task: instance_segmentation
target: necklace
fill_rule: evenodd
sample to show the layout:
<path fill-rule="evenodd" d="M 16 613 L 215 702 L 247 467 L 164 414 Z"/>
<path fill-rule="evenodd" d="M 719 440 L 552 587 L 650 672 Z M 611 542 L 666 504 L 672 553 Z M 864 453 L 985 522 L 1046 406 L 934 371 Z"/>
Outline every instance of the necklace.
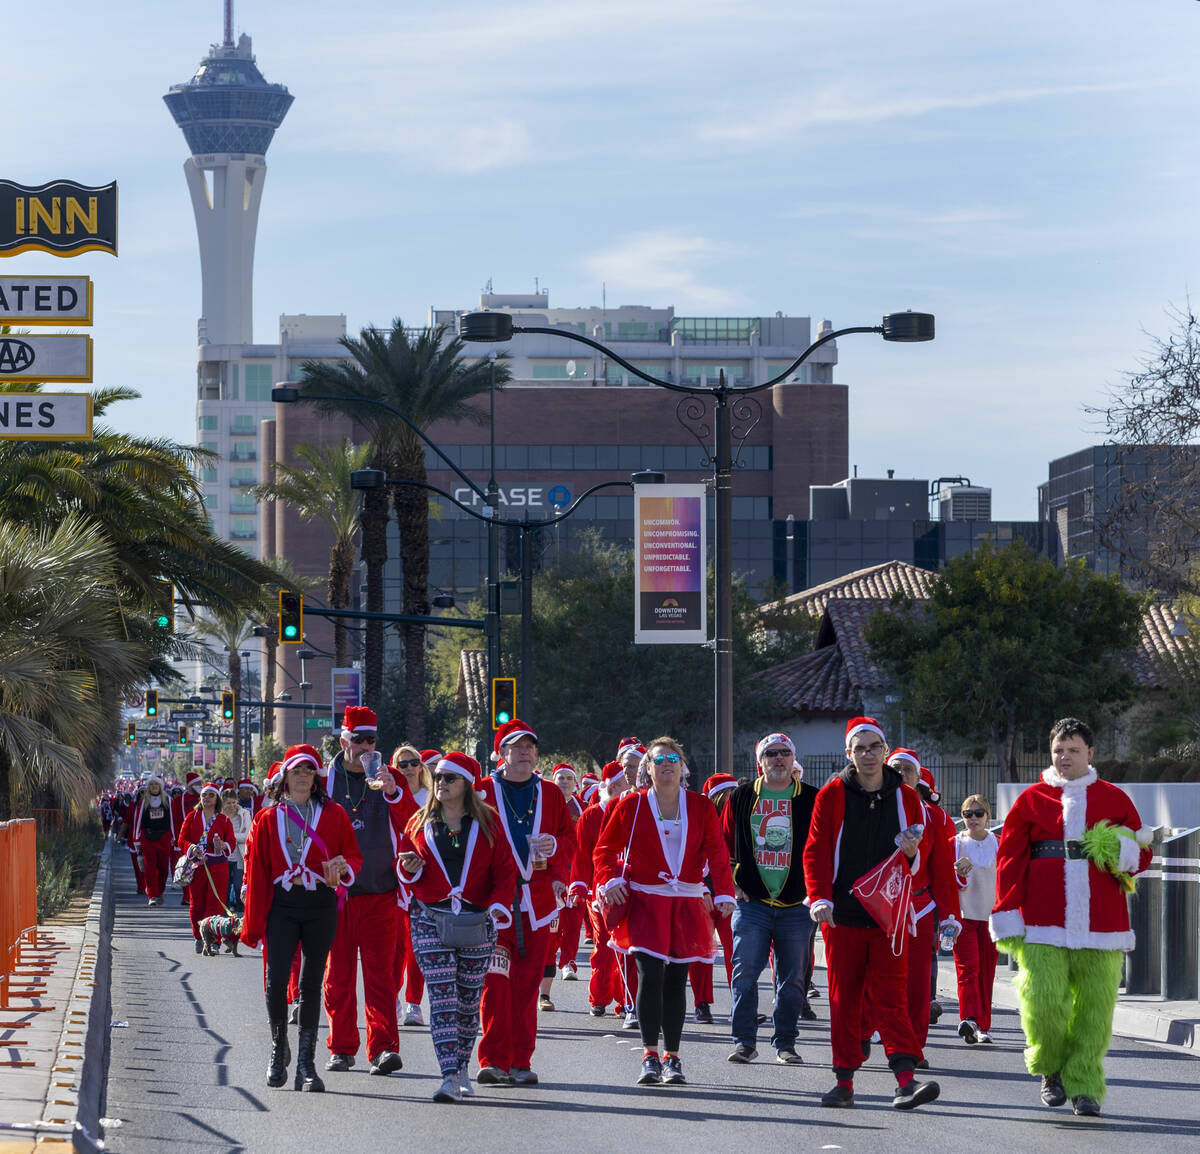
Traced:
<path fill-rule="evenodd" d="M 510 797 L 510 790 L 502 786 L 501 791 L 506 808 L 513 819 L 522 825 L 531 822 L 538 798 L 537 787 L 534 786 L 528 789 L 529 799 L 523 813 L 514 806 Z"/>
<path fill-rule="evenodd" d="M 456 849 L 460 848 L 461 844 L 462 826 L 461 827 L 462 818 L 459 819 L 460 823 L 459 826 L 453 828 L 443 818 L 442 823 L 452 846 Z"/>
<path fill-rule="evenodd" d="M 286 823 L 287 828 L 286 839 L 288 846 L 296 851 L 298 858 L 307 840 L 306 834 L 308 829 L 312 827 L 312 804 L 311 800 L 305 803 L 304 815 L 301 815 L 299 808 L 289 800 L 284 803 L 293 814 L 304 823 L 299 828 L 294 820 L 287 818 Z"/>
<path fill-rule="evenodd" d="M 343 763 L 342 768 L 342 772 L 346 782 L 346 800 L 349 805 L 349 811 L 352 815 L 357 813 L 369 791 L 366 781 L 365 775 L 363 776 L 361 793 L 357 801 L 353 800 L 351 789 L 351 778 Z"/>

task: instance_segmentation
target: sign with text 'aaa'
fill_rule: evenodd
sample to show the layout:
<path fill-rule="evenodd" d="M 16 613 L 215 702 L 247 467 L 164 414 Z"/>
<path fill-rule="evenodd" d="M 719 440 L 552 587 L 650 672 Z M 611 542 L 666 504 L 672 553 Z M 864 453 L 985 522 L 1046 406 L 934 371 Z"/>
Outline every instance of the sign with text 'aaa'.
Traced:
<path fill-rule="evenodd" d="M 0 393 L 0 440 L 38 440 L 83 441 L 92 439 L 92 397 L 87 394 L 52 394 L 40 393 L 28 394 Z"/>
<path fill-rule="evenodd" d="M 654 485 L 635 485 L 635 643 L 703 643 L 706 639 L 706 501 L 704 484 Z"/>
<path fill-rule="evenodd" d="M 11 256 L 30 251 L 42 251 L 65 257 L 89 251 L 117 252 L 117 182 L 105 186 L 89 187 L 65 179 L 36 186 L 25 186 L 6 180 L 0 180 L 0 256 Z"/>
<path fill-rule="evenodd" d="M 40 277 L 0 275 L 0 324 L 67 325 L 90 325 L 92 321 L 92 283 L 90 277 Z"/>
<path fill-rule="evenodd" d="M 92 381 L 92 341 L 90 337 L 78 335 L 26 335 L 0 334 L 0 380 L 31 382 L 70 382 L 85 383 Z"/>

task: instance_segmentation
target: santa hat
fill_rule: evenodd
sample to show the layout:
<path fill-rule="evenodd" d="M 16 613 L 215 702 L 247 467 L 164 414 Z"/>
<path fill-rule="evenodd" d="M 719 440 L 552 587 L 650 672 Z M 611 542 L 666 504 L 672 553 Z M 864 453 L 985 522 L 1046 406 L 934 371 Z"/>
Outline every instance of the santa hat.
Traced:
<path fill-rule="evenodd" d="M 761 764 L 763 756 L 765 750 L 775 747 L 784 746 L 794 757 L 795 753 L 795 746 L 789 735 L 779 732 L 766 735 L 758 742 L 755 749 L 756 762 Z"/>
<path fill-rule="evenodd" d="M 620 739 L 616 756 L 618 760 L 626 753 L 632 751 L 644 756 L 646 749 L 636 736 L 631 736 Z"/>
<path fill-rule="evenodd" d="M 202 798 L 204 794 L 211 792 L 219 799 L 221 794 L 221 789 L 215 782 L 205 782 L 200 791 L 200 795 Z"/>
<path fill-rule="evenodd" d="M 462 752 L 452 751 L 443 755 L 436 764 L 434 772 L 456 774 L 466 779 L 473 788 L 478 785 L 481 774 L 481 767 L 475 759 Z"/>
<path fill-rule="evenodd" d="M 617 778 L 625 774 L 625 768 L 619 761 L 615 760 L 607 763 L 602 767 L 601 776 L 601 780 L 604 785 L 608 785 Z"/>
<path fill-rule="evenodd" d="M 159 774 L 152 772 L 144 783 L 147 788 L 152 782 L 157 782 L 161 789 L 165 790 L 165 784 L 163 779 Z"/>
<path fill-rule="evenodd" d="M 896 763 L 901 761 L 906 762 L 919 771 L 921 769 L 920 760 L 916 752 L 910 749 L 901 747 L 892 751 L 889 755 L 887 761 L 888 765 L 896 765 Z"/>
<path fill-rule="evenodd" d="M 568 763 L 563 762 L 555 765 L 550 773 L 552 778 L 560 772 L 570 772 L 575 778 L 578 784 L 580 780 L 580 776 L 573 766 Z"/>
<path fill-rule="evenodd" d="M 280 765 L 280 775 L 285 776 L 288 770 L 306 763 L 310 764 L 318 775 L 325 777 L 328 772 L 323 765 L 322 758 L 318 750 L 308 744 L 298 744 L 290 747 L 286 750 L 284 758 Z"/>
<path fill-rule="evenodd" d="M 348 739 L 355 733 L 370 734 L 377 734 L 377 715 L 371 708 L 363 706 L 347 706 L 345 710 L 341 736 Z"/>
<path fill-rule="evenodd" d="M 443 754 L 439 751 L 435 749 L 426 749 L 420 751 L 420 758 L 422 765 L 431 769 L 436 766 L 437 762 L 442 758 Z"/>
<path fill-rule="evenodd" d="M 921 781 L 929 788 L 931 800 L 935 802 L 940 802 L 940 795 L 936 789 L 934 776 L 928 768 L 923 766 L 919 768 Z"/>
<path fill-rule="evenodd" d="M 234 789 L 237 787 L 237 783 L 233 777 L 227 777 L 223 780 L 222 789 Z"/>
<path fill-rule="evenodd" d="M 537 745 L 537 737 L 535 732 L 519 718 L 514 718 L 499 727 L 494 737 L 494 751 L 498 754 L 504 746 L 513 742 L 524 736 L 529 736 Z"/>
<path fill-rule="evenodd" d="M 857 734 L 865 732 L 874 734 L 886 743 L 886 737 L 880 724 L 876 719 L 866 716 L 858 716 L 848 720 L 846 728 L 846 748 L 849 749 L 853 737 Z"/>
<path fill-rule="evenodd" d="M 199 774 L 194 771 L 188 771 L 185 776 L 186 789 L 190 790 L 201 782 L 201 778 Z"/>
<path fill-rule="evenodd" d="M 727 773 L 714 773 L 703 784 L 702 791 L 710 800 L 721 792 L 736 787 L 739 783 L 737 778 Z"/>
<path fill-rule="evenodd" d="M 274 787 L 282 778 L 282 762 L 274 762 L 269 768 L 265 782 L 267 786 Z"/>
<path fill-rule="evenodd" d="M 243 777 L 237 784 L 238 789 L 247 788 L 251 789 L 257 794 L 260 792 L 258 788 L 252 780 L 248 777 Z"/>

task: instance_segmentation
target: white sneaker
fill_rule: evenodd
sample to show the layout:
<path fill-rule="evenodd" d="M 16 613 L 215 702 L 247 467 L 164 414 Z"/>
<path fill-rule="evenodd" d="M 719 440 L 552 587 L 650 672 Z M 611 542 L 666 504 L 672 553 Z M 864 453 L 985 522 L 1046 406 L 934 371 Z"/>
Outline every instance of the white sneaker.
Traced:
<path fill-rule="evenodd" d="M 626 1013 L 624 1022 L 622 1028 L 628 1030 L 635 1030 L 639 1028 L 639 1023 L 635 1010 L 631 1010 Z"/>
<path fill-rule="evenodd" d="M 578 980 L 577 975 L 577 967 L 575 963 L 568 963 L 562 967 L 560 976 L 562 981 L 574 981 Z"/>
<path fill-rule="evenodd" d="M 460 1102 L 462 1094 L 460 1085 L 457 1075 L 450 1074 L 445 1076 L 441 1085 L 432 1097 L 435 1102 L 446 1103 L 453 1103 Z"/>
<path fill-rule="evenodd" d="M 473 1097 L 475 1093 L 467 1068 L 464 1068 L 457 1071 L 457 1079 L 462 1097 Z"/>
<path fill-rule="evenodd" d="M 402 1024 L 405 1026 L 424 1026 L 425 1024 L 421 1011 L 421 1006 L 407 1002 Z"/>

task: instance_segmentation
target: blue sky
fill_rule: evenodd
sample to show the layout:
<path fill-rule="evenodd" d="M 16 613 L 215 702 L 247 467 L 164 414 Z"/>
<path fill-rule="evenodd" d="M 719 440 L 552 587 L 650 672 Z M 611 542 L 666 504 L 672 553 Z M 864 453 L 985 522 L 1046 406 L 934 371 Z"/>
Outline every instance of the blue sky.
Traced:
<path fill-rule="evenodd" d="M 423 320 L 429 307 L 469 307 L 489 277 L 499 292 L 548 287 L 553 305 L 619 304 L 674 305 L 680 314 L 798 314 L 854 326 L 908 306 L 937 314 L 939 338 L 931 345 L 890 345 L 867 335 L 842 340 L 837 379 L 851 386 L 851 460 L 862 474 L 963 475 L 993 488 L 995 516 L 1031 520 L 1048 461 L 1098 440 L 1097 422 L 1087 414 L 1167 326 L 1165 307 L 1186 300 L 1197 246 L 1195 122 L 1200 5 L 1193 0 L 1062 0 L 982 5 L 955 0 L 821 0 L 443 1 L 436 5 L 400 0 L 237 0 L 235 27 L 251 35 L 261 71 L 297 97 L 271 148 L 256 252 L 255 338 L 273 342 L 279 313 L 346 313 L 349 326 Z M 201 287 L 195 232 L 181 166 L 187 150 L 161 99 L 221 37 L 221 0 L 42 0 L 11 17 L 6 87 L 23 114 L 7 121 L 3 176 L 30 184 L 57 178 L 121 185 L 120 256 L 63 260 L 31 253 L 5 261 L 0 272 L 90 273 L 96 281 L 96 384 L 135 386 L 145 398 L 114 413 L 119 426 L 189 441 L 194 438 L 194 348 Z"/>

